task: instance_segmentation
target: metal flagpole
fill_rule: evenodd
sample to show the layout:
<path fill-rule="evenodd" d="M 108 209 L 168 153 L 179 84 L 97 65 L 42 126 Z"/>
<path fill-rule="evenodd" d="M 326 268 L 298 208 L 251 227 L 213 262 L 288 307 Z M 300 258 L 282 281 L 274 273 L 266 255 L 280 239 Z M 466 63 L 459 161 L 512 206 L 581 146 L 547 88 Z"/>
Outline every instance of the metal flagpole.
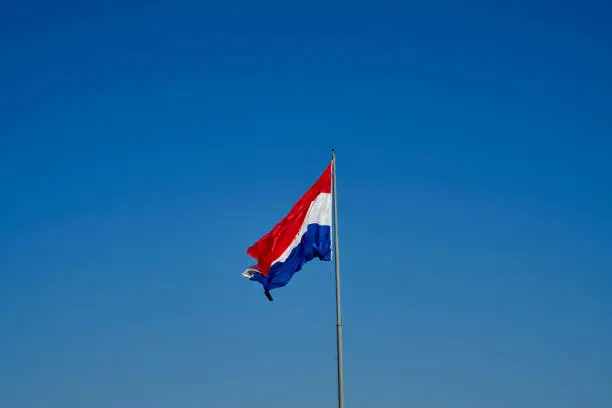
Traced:
<path fill-rule="evenodd" d="M 340 296 L 340 270 L 339 255 L 338 232 L 337 198 L 336 179 L 336 160 L 335 149 L 332 149 L 332 183 L 333 215 L 334 245 L 335 272 L 336 294 L 336 312 L 337 322 L 336 326 L 337 336 L 337 370 L 338 392 L 338 408 L 344 408 L 343 375 L 342 331 L 342 322 Z"/>

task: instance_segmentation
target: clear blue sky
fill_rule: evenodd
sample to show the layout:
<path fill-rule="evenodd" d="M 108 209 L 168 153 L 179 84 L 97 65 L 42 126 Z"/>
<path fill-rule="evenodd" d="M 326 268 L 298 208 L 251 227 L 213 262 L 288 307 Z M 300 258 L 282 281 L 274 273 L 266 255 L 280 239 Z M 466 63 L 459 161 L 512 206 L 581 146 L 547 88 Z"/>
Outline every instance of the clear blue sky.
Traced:
<path fill-rule="evenodd" d="M 39 0 L 3 3 L 0 20 L 0 406 L 10 408 L 335 407 L 335 330 L 333 264 L 312 262 L 268 303 L 259 285 L 239 276 L 251 262 L 245 250 L 277 222 L 326 167 L 332 146 L 337 149 L 344 317 L 346 402 L 348 407 L 491 408 L 609 408 L 612 404 L 612 220 L 612 8 L 604 2 L 517 1 L 468 3 L 447 1 L 418 4 L 373 2 L 237 2 L 167 1 L 45 2 Z"/>

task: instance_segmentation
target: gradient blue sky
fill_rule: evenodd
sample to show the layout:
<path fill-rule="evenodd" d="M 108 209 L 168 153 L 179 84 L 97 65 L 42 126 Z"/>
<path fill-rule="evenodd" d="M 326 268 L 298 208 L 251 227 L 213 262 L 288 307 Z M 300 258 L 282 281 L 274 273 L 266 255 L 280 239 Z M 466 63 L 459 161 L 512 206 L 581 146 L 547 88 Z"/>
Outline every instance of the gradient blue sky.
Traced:
<path fill-rule="evenodd" d="M 345 344 L 346 407 L 493 408 L 609 408 L 612 402 L 612 8 L 604 2 L 515 1 L 497 2 L 227 2 L 177 1 L 3 2 L 0 20 L 0 406 L 10 408 L 334 407 L 335 401 L 335 331 L 333 265 L 312 262 L 268 303 L 259 286 L 239 276 L 251 262 L 245 249 L 270 229 L 317 178 L 330 158 L 330 147 L 337 147 Z"/>

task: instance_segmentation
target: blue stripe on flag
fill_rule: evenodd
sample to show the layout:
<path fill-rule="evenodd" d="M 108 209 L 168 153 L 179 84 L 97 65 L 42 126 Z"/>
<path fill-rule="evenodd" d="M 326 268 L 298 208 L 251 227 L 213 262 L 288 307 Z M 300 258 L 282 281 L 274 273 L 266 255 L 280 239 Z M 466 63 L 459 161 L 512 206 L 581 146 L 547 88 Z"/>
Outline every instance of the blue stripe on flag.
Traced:
<path fill-rule="evenodd" d="M 300 244 L 293 249 L 287 259 L 283 262 L 278 262 L 272 265 L 266 278 L 259 274 L 255 274 L 250 280 L 256 281 L 262 284 L 267 291 L 287 285 L 295 273 L 299 271 L 305 263 L 315 258 L 325 261 L 331 261 L 331 230 L 330 226 L 315 224 L 310 224 L 302 237 Z"/>

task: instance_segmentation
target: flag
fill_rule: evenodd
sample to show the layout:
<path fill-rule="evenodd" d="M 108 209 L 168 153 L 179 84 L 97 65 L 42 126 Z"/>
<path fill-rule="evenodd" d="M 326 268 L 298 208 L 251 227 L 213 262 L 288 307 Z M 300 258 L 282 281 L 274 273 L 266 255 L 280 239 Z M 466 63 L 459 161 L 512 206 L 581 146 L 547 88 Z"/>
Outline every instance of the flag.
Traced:
<path fill-rule="evenodd" d="M 241 274 L 245 277 L 262 285 L 266 295 L 271 301 L 270 290 L 282 287 L 288 284 L 295 273 L 301 270 L 304 264 L 314 259 L 325 261 L 331 261 L 332 193 L 332 163 L 330 163 L 320 177 L 300 199 L 296 202 L 287 215 L 266 234 L 248 249 L 247 253 L 258 261 L 255 265 L 248 268 Z"/>

